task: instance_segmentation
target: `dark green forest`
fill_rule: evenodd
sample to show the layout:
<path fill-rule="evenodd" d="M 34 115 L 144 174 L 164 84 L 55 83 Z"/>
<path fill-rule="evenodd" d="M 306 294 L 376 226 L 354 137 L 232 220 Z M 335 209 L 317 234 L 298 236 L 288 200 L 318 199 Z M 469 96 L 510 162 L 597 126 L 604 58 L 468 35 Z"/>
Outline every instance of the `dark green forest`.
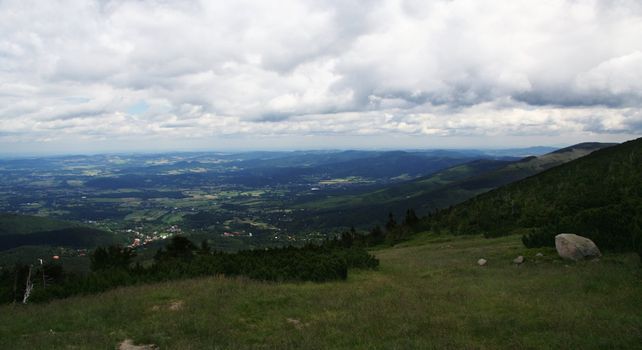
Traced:
<path fill-rule="evenodd" d="M 548 170 L 539 174 L 480 195 L 453 207 L 434 213 L 423 219 L 421 226 L 436 232 L 447 232 L 455 234 L 484 234 L 487 238 L 517 233 L 523 233 L 523 242 L 527 247 L 550 246 L 554 244 L 554 235 L 563 232 L 576 233 L 593 239 L 600 248 L 621 251 L 641 250 L 642 244 L 642 138 L 596 151 L 589 155 Z"/>

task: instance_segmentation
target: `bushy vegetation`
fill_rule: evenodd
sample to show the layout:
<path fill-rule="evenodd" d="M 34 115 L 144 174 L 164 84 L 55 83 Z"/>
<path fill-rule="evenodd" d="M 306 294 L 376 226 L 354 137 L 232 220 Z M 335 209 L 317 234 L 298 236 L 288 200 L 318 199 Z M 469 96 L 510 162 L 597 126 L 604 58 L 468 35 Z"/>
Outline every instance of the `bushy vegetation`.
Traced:
<path fill-rule="evenodd" d="M 621 251 L 639 251 L 642 237 L 642 138 L 601 150 L 584 157 L 544 172 L 540 174 L 484 194 L 428 217 L 422 223 L 422 227 L 437 231 L 444 231 L 456 234 L 483 234 L 488 237 L 502 236 L 516 232 L 524 232 L 523 243 L 528 247 L 553 246 L 556 233 L 571 232 L 592 238 L 600 248 Z"/>
<path fill-rule="evenodd" d="M 102 247 L 96 248 L 91 256 L 91 270 L 95 271 L 111 269 L 125 269 L 129 267 L 133 258 L 135 257 L 135 254 L 131 248 L 119 246 L 115 245 L 116 246 Z"/>
<path fill-rule="evenodd" d="M 321 282 L 333 280 L 346 280 L 349 268 L 377 268 L 379 261 L 346 237 L 327 241 L 321 245 L 307 245 L 303 247 L 289 247 L 240 251 L 234 254 L 219 252 L 212 252 L 205 241 L 199 248 L 185 237 L 175 236 L 169 244 L 158 252 L 151 266 L 131 265 L 134 254 L 129 248 L 115 246 L 96 248 L 91 257 L 92 272 L 88 274 L 64 274 L 58 265 L 53 279 L 52 267 L 46 266 L 34 268 L 29 266 L 17 265 L 11 271 L 0 271 L 0 302 L 22 301 L 30 282 L 35 286 L 29 297 L 29 301 L 43 301 L 75 295 L 96 293 L 120 286 L 215 275 L 238 276 L 245 276 L 252 279 L 270 281 L 308 281 Z M 44 276 L 41 284 L 36 276 Z"/>
<path fill-rule="evenodd" d="M 62 266 L 57 263 L 49 263 L 35 266 L 31 265 L 17 264 L 11 269 L 0 269 L 0 303 L 13 302 L 20 302 L 27 301 L 32 294 L 31 292 L 25 293 L 28 286 L 27 279 L 34 286 L 33 290 L 35 291 L 41 288 L 45 288 L 49 289 L 63 282 L 65 278 Z"/>

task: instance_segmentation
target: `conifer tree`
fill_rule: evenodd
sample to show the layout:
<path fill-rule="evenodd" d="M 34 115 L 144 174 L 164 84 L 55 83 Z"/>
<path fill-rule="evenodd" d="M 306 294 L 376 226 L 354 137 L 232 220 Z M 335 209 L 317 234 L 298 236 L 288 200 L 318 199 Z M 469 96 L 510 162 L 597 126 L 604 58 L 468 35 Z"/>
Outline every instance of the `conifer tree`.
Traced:
<path fill-rule="evenodd" d="M 396 228 L 397 224 L 393 214 L 392 212 L 389 212 L 388 219 L 388 221 L 385 226 L 387 231 L 391 231 Z"/>
<path fill-rule="evenodd" d="M 419 221 L 419 219 L 416 214 L 413 208 L 406 210 L 406 214 L 404 224 L 411 227 L 416 225 Z"/>

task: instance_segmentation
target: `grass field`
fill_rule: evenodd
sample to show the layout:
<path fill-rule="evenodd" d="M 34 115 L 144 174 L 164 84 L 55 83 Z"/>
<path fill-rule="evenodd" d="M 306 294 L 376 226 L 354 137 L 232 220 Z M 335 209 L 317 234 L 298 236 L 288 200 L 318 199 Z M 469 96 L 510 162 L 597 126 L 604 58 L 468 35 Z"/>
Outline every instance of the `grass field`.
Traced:
<path fill-rule="evenodd" d="M 567 349 L 640 348 L 642 343 L 642 272 L 638 256 L 631 254 L 606 255 L 598 262 L 568 263 L 558 259 L 552 249 L 525 249 L 517 236 L 489 240 L 478 237 L 452 237 L 424 235 L 402 245 L 374 251 L 381 263 L 378 271 L 351 271 L 347 282 L 322 283 L 264 283 L 242 279 L 215 277 L 145 286 L 122 288 L 98 295 L 73 298 L 40 305 L 0 305 L 0 349 L 112 349 L 120 342 L 128 338 L 139 344 L 157 344 L 162 349 L 243 349 L 247 348 L 306 349 L 356 348 L 361 349 L 550 349 Z M 522 266 L 512 265 L 512 259 L 521 253 L 527 260 Z M 488 258 L 488 266 L 480 267 L 476 263 L 480 257 Z"/>

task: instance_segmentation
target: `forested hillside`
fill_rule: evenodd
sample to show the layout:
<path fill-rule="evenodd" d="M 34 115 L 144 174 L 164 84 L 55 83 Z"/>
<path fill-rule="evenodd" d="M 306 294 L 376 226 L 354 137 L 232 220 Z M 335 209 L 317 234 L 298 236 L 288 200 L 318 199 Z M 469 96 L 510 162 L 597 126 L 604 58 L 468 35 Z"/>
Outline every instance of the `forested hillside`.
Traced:
<path fill-rule="evenodd" d="M 49 246 L 83 248 L 92 248 L 101 245 L 105 245 L 113 243 L 117 241 L 113 234 L 105 231 L 72 222 L 58 220 L 36 216 L 12 214 L 0 214 L 0 251 L 3 251 L 23 246 Z"/>
<path fill-rule="evenodd" d="M 317 226 L 366 226 L 381 218 L 387 218 L 387 214 L 391 212 L 399 217 L 409 208 L 413 208 L 420 216 L 436 210 L 457 204 L 484 192 L 534 175 L 546 170 L 587 155 L 597 150 L 613 146 L 612 143 L 593 143 L 578 144 L 539 156 L 532 156 L 513 161 L 485 159 L 473 161 L 445 169 L 432 174 L 374 191 L 339 196 L 329 195 L 323 198 L 299 204 L 300 207 L 308 209 L 298 221 L 308 224 L 315 221 Z"/>
<path fill-rule="evenodd" d="M 528 246 L 552 245 L 554 235 L 561 232 L 572 232 L 590 237 L 602 248 L 620 250 L 639 249 L 642 223 L 642 138 L 596 151 L 586 156 L 528 178 L 475 197 L 461 204 L 431 215 L 424 220 L 424 225 L 436 231 L 448 231 L 458 234 L 472 234 L 483 233 L 488 236 L 499 236 L 520 231 L 525 233 L 523 241 Z"/>
<path fill-rule="evenodd" d="M 7 235 L 21 235 L 44 231 L 56 230 L 66 228 L 75 227 L 79 226 L 79 224 L 71 222 L 52 219 L 46 217 L 11 214 L 0 213 L 0 236 Z"/>

